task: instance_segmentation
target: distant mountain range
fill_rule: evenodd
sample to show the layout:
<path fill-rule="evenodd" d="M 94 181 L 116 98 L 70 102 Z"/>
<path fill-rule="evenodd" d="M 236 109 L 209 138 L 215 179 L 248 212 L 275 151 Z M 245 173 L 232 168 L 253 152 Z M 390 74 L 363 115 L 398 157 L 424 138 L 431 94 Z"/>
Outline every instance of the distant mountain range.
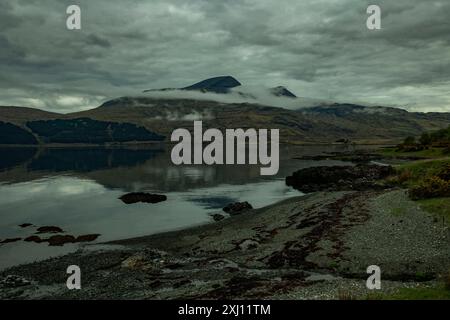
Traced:
<path fill-rule="evenodd" d="M 242 84 L 232 76 L 220 76 L 207 79 L 186 87 L 180 88 L 174 88 L 152 89 L 146 90 L 142 92 L 146 93 L 150 92 L 167 91 L 179 90 L 186 91 L 197 91 L 205 93 L 212 93 L 225 94 L 230 93 L 233 89 L 241 86 Z M 284 86 L 277 86 L 279 87 L 269 88 L 268 92 L 275 96 L 281 97 L 281 96 L 293 98 L 297 97 Z M 244 93 L 237 90 L 235 92 L 243 96 L 251 96 L 247 93 Z"/>
<path fill-rule="evenodd" d="M 289 109 L 264 105 L 257 102 L 231 103 L 190 98 L 158 98 L 149 96 L 123 97 L 108 101 L 96 108 L 86 111 L 67 114 L 52 113 L 36 109 L 17 107 L 0 107 L 0 144 L 97 144 L 150 142 L 170 140 L 170 133 L 177 128 L 192 129 L 194 120 L 202 120 L 205 128 L 210 127 L 222 129 L 231 128 L 280 128 L 280 138 L 283 143 L 331 143 L 342 139 L 362 143 L 395 143 L 410 135 L 418 135 L 424 132 L 448 127 L 450 120 L 450 113 L 417 113 L 389 107 L 371 107 L 349 104 L 331 104 Z M 226 76 L 208 79 L 180 89 L 161 89 L 157 91 L 184 90 L 223 94 L 240 93 L 233 88 L 240 87 L 241 83 L 232 77 Z M 284 86 L 268 89 L 275 99 L 280 98 L 281 105 L 289 97 L 290 105 L 302 102 L 302 98 L 298 98 Z"/>

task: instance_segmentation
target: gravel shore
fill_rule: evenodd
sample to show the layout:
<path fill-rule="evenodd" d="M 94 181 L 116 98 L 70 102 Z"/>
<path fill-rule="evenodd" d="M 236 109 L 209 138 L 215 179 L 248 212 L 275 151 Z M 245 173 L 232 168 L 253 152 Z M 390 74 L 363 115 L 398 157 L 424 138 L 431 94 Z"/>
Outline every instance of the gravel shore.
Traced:
<path fill-rule="evenodd" d="M 450 264 L 450 230 L 409 200 L 404 190 L 373 191 L 316 192 L 302 197 L 295 197 L 264 208 L 250 211 L 215 223 L 189 229 L 146 237 L 113 242 L 100 249 L 87 247 L 79 252 L 41 262 L 11 268 L 0 273 L 0 299 L 46 299 L 51 298 L 74 299 L 250 299 L 255 298 L 272 299 L 335 299 L 353 297 L 363 298 L 372 292 L 365 287 L 368 265 L 379 265 L 382 271 L 382 292 L 392 292 L 401 287 L 427 286 L 433 284 L 439 275 L 447 271 Z M 67 267 L 74 264 L 80 266 L 82 273 L 82 290 L 70 290 L 66 289 Z"/>

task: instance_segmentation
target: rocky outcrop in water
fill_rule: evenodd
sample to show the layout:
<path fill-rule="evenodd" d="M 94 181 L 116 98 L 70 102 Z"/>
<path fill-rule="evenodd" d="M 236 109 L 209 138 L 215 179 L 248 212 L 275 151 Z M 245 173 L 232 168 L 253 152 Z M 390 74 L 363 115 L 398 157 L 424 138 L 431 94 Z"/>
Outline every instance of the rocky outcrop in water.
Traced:
<path fill-rule="evenodd" d="M 45 239 L 41 238 L 38 236 L 30 236 L 24 239 L 25 242 L 30 242 L 39 243 L 48 242 L 49 246 L 62 246 L 69 243 L 73 243 L 90 242 L 94 241 L 101 235 L 99 234 L 90 234 L 86 235 L 81 235 L 77 237 L 76 237 L 72 235 L 54 235 L 49 238 Z"/>
<path fill-rule="evenodd" d="M 295 172 L 286 178 L 286 184 L 302 192 L 331 191 L 356 190 L 360 191 L 374 189 L 381 189 L 386 188 L 386 184 L 377 181 L 393 174 L 394 170 L 391 166 L 384 166 L 364 164 L 353 166 L 330 166 L 314 167 L 302 169 Z"/>
<path fill-rule="evenodd" d="M 167 200 L 167 196 L 163 195 L 146 193 L 139 192 L 141 193 L 129 193 L 124 195 L 119 198 L 121 200 L 125 203 L 128 204 L 132 204 L 140 202 L 147 203 L 157 203 L 162 202 Z"/>

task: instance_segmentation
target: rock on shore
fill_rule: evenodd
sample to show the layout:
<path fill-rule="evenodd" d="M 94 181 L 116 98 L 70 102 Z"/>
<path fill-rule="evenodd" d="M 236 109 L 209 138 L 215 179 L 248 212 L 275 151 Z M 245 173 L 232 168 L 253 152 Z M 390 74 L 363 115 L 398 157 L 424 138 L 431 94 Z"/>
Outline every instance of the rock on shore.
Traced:
<path fill-rule="evenodd" d="M 223 208 L 223 211 L 231 215 L 235 215 L 240 214 L 246 211 L 253 209 L 253 207 L 246 201 L 244 202 L 238 202 L 229 204 Z"/>

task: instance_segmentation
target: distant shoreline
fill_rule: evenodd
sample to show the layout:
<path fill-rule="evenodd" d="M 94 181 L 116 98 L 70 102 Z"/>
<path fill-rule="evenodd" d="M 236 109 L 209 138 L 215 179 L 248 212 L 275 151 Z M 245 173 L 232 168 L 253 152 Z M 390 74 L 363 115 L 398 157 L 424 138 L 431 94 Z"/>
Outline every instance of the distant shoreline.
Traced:
<path fill-rule="evenodd" d="M 126 147 L 155 146 L 159 145 L 163 146 L 170 145 L 175 145 L 175 142 L 167 141 L 150 141 L 146 142 L 136 142 L 118 143 L 96 144 L 77 143 L 55 144 L 56 143 L 48 144 L 0 144 L 0 148 L 9 148 L 7 147 L 16 148 L 22 147 L 33 148 L 74 148 L 87 147 L 85 148 L 94 147 L 103 147 L 107 148 L 114 147 Z M 395 146 L 397 142 L 389 141 L 374 141 L 372 142 L 368 141 L 364 141 L 364 142 L 349 144 L 333 142 L 300 142 L 296 143 L 292 142 L 280 142 L 280 145 L 284 145 L 289 146 L 289 145 L 298 146 L 367 146 Z"/>

